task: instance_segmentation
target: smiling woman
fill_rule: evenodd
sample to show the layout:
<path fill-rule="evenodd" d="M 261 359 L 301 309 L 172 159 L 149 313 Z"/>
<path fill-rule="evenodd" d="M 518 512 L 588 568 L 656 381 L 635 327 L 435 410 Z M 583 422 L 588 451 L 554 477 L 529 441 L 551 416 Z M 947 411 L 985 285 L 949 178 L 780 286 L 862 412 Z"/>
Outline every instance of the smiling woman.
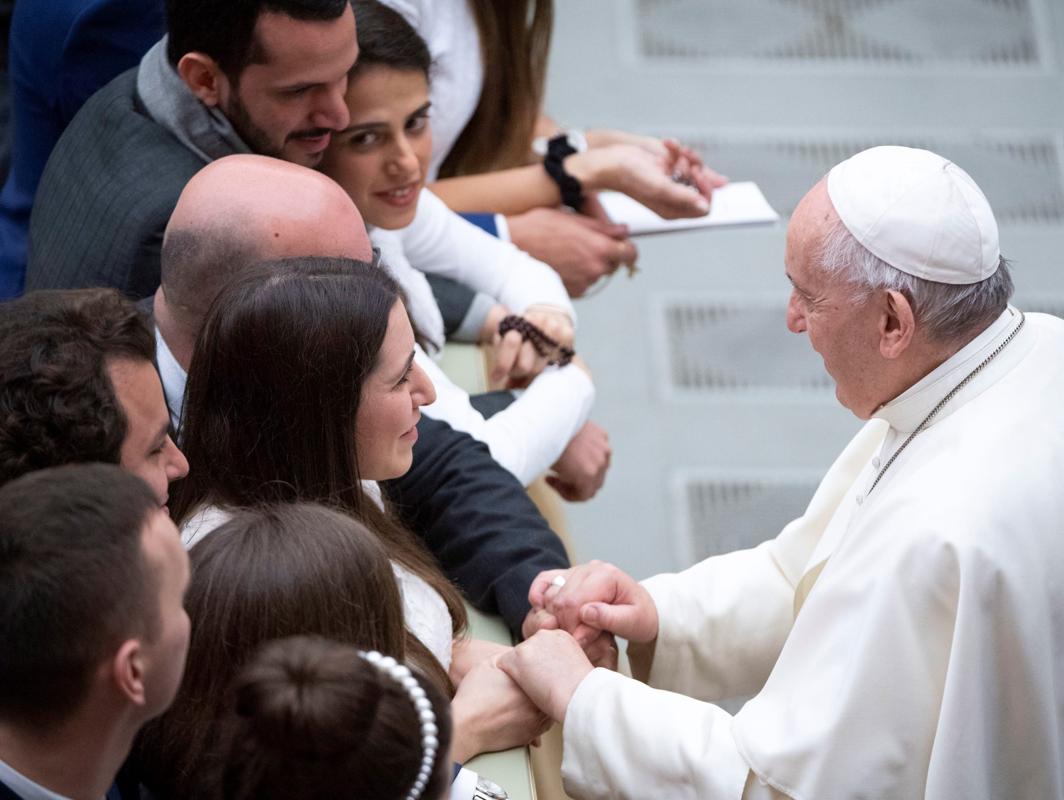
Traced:
<path fill-rule="evenodd" d="M 452 383 L 422 351 L 416 360 L 431 374 L 441 397 L 428 413 L 485 442 L 496 460 L 526 486 L 553 466 L 567 484 L 577 479 L 559 458 L 588 418 L 594 388 L 581 366 L 547 370 L 552 353 L 540 353 L 516 331 L 499 336 L 498 325 L 510 312 L 522 315 L 563 347 L 573 347 L 575 313 L 560 278 L 550 267 L 464 221 L 425 188 L 432 147 L 429 94 L 430 53 L 425 43 L 400 14 L 373 0 L 354 0 L 361 56 L 350 74 L 345 98 L 350 119 L 347 127 L 335 135 L 322 160 L 322 169 L 346 190 L 360 210 L 386 266 L 404 288 L 411 317 L 426 338 L 439 348 L 445 340 L 441 313 L 423 272 L 440 275 L 464 284 L 495 301 L 480 330 L 481 343 L 496 345 L 493 381 L 528 387 L 524 396 L 487 420 L 471 404 L 468 394 Z"/>
<path fill-rule="evenodd" d="M 433 386 L 412 357 L 414 336 L 397 284 L 384 270 L 363 261 L 309 257 L 276 261 L 250 268 L 218 294 L 199 336 L 188 374 L 184 442 L 196 469 L 175 493 L 174 513 L 188 546 L 210 537 L 236 510 L 271 503 L 318 502 L 357 518 L 383 545 L 401 589 L 406 625 L 432 657 L 425 668 L 440 687 L 453 689 L 448 673 L 455 638 L 462 636 L 467 620 L 462 599 L 423 544 L 393 514 L 373 480 L 396 478 L 409 470 L 421 406 L 434 400 Z M 459 761 L 483 751 L 525 744 L 540 733 L 541 716 L 529 705 L 487 682 L 498 673 L 492 667 L 455 696 L 455 754 Z M 529 714 L 502 734 L 493 727 L 514 708 Z"/>

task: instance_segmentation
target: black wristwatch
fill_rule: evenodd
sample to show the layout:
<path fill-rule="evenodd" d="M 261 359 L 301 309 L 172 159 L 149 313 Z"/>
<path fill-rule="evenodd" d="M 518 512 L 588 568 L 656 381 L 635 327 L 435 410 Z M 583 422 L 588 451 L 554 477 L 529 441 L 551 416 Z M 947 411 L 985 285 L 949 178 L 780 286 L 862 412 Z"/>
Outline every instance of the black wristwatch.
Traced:
<path fill-rule="evenodd" d="M 563 204 L 579 212 L 584 202 L 583 188 L 579 180 L 566 171 L 563 162 L 565 158 L 578 151 L 570 142 L 568 135 L 563 133 L 549 140 L 543 164 L 545 170 L 558 186 Z"/>

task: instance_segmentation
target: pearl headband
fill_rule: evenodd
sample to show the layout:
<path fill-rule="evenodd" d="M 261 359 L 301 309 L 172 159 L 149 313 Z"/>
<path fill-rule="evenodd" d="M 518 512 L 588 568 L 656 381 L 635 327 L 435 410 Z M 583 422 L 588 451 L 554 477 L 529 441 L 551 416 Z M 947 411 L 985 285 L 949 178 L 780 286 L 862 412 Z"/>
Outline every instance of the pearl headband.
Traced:
<path fill-rule="evenodd" d="M 359 650 L 359 655 L 383 673 L 387 675 L 402 686 L 409 696 L 419 717 L 421 737 L 422 760 L 418 774 L 410 790 L 406 796 L 406 800 L 417 800 L 427 785 L 432 773 L 439 744 L 436 718 L 426 693 L 408 667 L 398 662 L 392 657 L 383 655 L 376 651 L 363 652 Z"/>

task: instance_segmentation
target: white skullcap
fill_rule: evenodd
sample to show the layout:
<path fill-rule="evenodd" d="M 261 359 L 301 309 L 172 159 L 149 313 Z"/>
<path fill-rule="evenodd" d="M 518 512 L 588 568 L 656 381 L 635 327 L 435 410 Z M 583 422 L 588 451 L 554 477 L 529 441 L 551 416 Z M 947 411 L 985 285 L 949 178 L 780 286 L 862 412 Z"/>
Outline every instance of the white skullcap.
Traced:
<path fill-rule="evenodd" d="M 835 166 L 828 174 L 826 190 L 843 224 L 866 249 L 895 268 L 919 278 L 947 284 L 970 284 L 984 280 L 997 270 L 1000 256 L 998 227 L 988 201 L 970 176 L 947 159 L 925 150 L 896 146 L 882 146 L 868 149 Z"/>

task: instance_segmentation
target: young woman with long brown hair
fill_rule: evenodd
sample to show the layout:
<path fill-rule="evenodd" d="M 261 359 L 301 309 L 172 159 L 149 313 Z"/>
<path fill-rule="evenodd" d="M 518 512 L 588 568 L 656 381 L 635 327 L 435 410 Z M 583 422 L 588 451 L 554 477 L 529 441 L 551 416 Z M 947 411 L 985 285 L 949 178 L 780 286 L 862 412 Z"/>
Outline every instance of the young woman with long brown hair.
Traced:
<path fill-rule="evenodd" d="M 448 582 L 423 544 L 401 525 L 385 505 L 374 482 L 399 477 L 410 468 L 421 406 L 433 400 L 433 386 L 413 360 L 414 334 L 396 283 L 380 267 L 344 259 L 288 259 L 251 269 L 218 294 L 197 342 L 188 378 L 183 439 L 195 473 L 176 490 L 172 508 L 188 544 L 200 540 L 237 508 L 277 502 L 319 502 L 337 508 L 363 522 L 383 542 L 401 587 L 406 624 L 439 663 L 457 679 L 471 666 L 475 645 L 464 641 L 465 611 L 458 590 Z M 456 759 L 461 760 L 485 749 L 502 749 L 534 739 L 542 721 L 520 693 L 502 681 L 476 692 L 460 687 L 454 701 Z M 452 643 L 457 657 L 452 666 Z"/>
<path fill-rule="evenodd" d="M 582 214 L 565 214 L 556 207 L 568 199 L 544 168 L 544 152 L 534 152 L 533 139 L 564 133 L 542 110 L 554 9 L 552 0 L 383 0 L 405 16 L 429 45 L 434 63 L 432 94 L 436 137 L 429 173 L 432 188 L 454 211 L 493 212 L 505 221 L 499 230 L 524 250 L 556 268 L 573 296 L 579 296 L 600 276 L 638 257 L 624 227 L 610 224 L 594 198 L 595 189 L 615 189 L 630 195 L 665 217 L 691 217 L 706 214 L 710 193 L 725 180 L 704 166 L 697 155 L 675 142 L 613 130 L 592 130 L 569 139 L 580 151 L 560 158 L 563 168 L 585 192 L 577 206 Z M 683 179 L 682 184 L 670 181 L 673 174 Z"/>

